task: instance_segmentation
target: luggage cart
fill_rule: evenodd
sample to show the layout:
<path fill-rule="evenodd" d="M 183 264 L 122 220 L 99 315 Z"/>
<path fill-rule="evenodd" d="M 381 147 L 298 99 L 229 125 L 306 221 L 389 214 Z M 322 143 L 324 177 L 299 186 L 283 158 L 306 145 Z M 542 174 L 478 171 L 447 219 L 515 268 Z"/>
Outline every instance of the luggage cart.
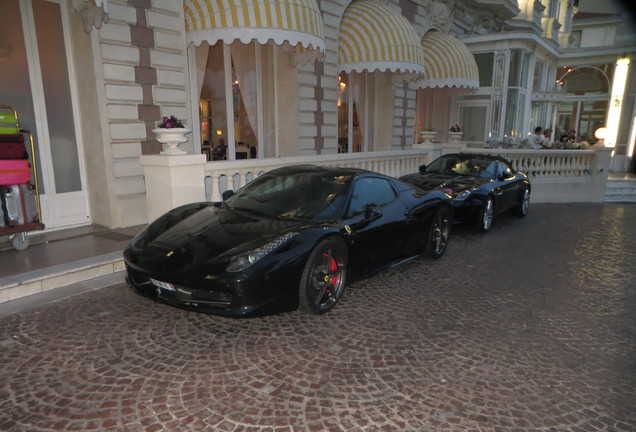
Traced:
<path fill-rule="evenodd" d="M 37 155 L 35 151 L 35 143 L 31 132 L 20 127 L 17 112 L 14 107 L 7 105 L 0 105 L 0 196 L 1 200 L 0 217 L 0 236 L 10 236 L 12 246 L 17 250 L 24 250 L 29 247 L 30 242 L 27 232 L 38 230 L 43 230 L 45 226 L 42 221 L 38 184 Z M 29 154 L 26 149 L 25 136 L 27 137 L 30 148 L 31 162 L 29 162 Z"/>

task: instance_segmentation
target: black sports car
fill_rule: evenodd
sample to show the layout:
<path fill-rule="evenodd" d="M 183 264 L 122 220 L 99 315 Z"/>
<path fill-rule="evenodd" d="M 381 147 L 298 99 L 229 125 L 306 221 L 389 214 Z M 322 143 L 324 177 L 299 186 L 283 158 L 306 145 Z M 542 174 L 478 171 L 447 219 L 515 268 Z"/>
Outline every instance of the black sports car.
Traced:
<path fill-rule="evenodd" d="M 505 158 L 490 155 L 461 153 L 444 155 L 429 164 L 420 166 L 419 173 L 411 174 L 401 177 L 401 179 L 425 189 L 441 188 L 453 196 L 454 218 L 455 222 L 474 223 L 481 232 L 487 232 L 490 228 L 495 215 L 512 209 L 514 213 L 521 217 L 525 216 L 529 209 L 531 186 L 527 176 L 523 173 L 514 170 Z"/>
<path fill-rule="evenodd" d="M 346 285 L 413 258 L 422 253 L 432 258 L 440 258 L 447 248 L 452 220 L 452 206 L 449 195 L 440 190 L 426 192 L 408 183 L 376 173 L 357 169 L 307 165 L 280 168 L 260 176 L 221 203 L 193 203 L 172 210 L 153 222 L 131 242 L 124 252 L 128 283 L 140 292 L 179 306 L 226 315 L 243 316 L 301 308 L 307 312 L 326 313 L 338 302 Z"/>

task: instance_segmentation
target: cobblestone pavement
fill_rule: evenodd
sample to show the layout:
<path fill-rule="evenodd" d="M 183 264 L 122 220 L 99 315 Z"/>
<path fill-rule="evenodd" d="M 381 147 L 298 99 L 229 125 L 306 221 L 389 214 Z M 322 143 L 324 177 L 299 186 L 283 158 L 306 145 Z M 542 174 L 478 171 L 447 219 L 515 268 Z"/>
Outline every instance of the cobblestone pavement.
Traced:
<path fill-rule="evenodd" d="M 448 253 L 438 262 L 419 259 L 348 288 L 341 302 L 329 315 L 311 316 L 298 312 L 253 319 L 231 319 L 180 310 L 140 297 L 123 285 L 115 285 L 0 318 L 0 431 L 269 431 L 522 431 L 636 431 L 636 205 L 578 205 L 534 205 L 526 219 L 503 216 L 496 221 L 490 233 L 481 236 L 464 227 L 456 228 Z"/>

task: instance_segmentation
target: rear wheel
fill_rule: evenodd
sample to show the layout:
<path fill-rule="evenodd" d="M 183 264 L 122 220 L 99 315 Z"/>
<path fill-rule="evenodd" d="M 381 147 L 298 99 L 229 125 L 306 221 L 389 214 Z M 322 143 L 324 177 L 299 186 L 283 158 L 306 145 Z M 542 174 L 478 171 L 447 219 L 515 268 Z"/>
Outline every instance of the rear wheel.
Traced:
<path fill-rule="evenodd" d="M 332 238 L 321 241 L 314 249 L 310 255 L 303 272 L 299 289 L 299 306 L 301 310 L 318 314 L 328 312 L 336 305 L 343 293 L 346 281 L 347 265 L 347 248 L 343 241 L 337 238 Z"/>
<path fill-rule="evenodd" d="M 449 209 L 445 207 L 441 207 L 436 212 L 430 227 L 425 253 L 426 256 L 430 258 L 437 259 L 443 256 L 447 248 L 450 236 L 451 224 L 451 215 Z"/>
<path fill-rule="evenodd" d="M 521 201 L 517 205 L 517 206 L 513 208 L 513 213 L 520 217 L 525 217 L 528 213 L 530 201 L 530 190 L 525 188 Z"/>
<path fill-rule="evenodd" d="M 493 221 L 494 215 L 494 202 L 492 197 L 487 197 L 483 205 L 477 222 L 477 226 L 478 230 L 484 233 L 489 231 Z"/>

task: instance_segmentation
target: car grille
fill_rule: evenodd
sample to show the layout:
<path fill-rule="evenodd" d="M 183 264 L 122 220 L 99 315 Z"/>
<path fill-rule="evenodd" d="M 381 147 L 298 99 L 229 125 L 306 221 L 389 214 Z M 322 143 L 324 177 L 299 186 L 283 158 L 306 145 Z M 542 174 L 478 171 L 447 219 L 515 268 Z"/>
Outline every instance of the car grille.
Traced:
<path fill-rule="evenodd" d="M 171 301 L 195 306 L 199 303 L 204 304 L 222 306 L 226 306 L 231 304 L 233 297 L 232 293 L 227 291 L 215 291 L 195 288 L 191 288 L 178 285 L 175 286 L 176 291 L 169 291 L 160 289 L 151 283 L 149 277 L 134 270 L 127 266 L 127 271 L 129 282 L 131 285 L 148 293 L 154 293 L 154 295 Z"/>

